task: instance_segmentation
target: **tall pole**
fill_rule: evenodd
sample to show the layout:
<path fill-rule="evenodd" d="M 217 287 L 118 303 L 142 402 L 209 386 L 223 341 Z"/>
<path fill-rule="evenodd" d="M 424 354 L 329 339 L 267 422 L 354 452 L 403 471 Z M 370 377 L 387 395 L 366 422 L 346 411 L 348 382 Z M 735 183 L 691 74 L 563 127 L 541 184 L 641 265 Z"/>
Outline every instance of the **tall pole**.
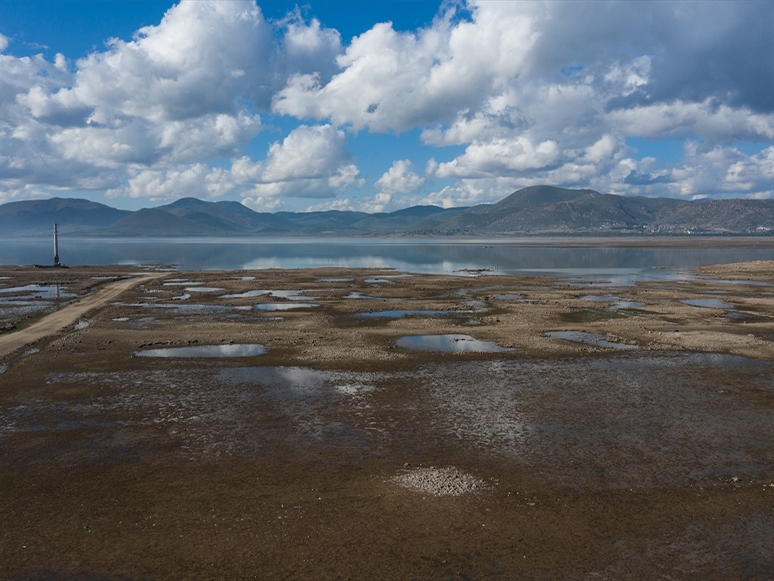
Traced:
<path fill-rule="evenodd" d="M 54 257 L 54 265 L 59 267 L 60 262 L 58 251 L 58 234 L 57 225 L 55 222 L 54 227 L 54 248 L 55 252 Z"/>

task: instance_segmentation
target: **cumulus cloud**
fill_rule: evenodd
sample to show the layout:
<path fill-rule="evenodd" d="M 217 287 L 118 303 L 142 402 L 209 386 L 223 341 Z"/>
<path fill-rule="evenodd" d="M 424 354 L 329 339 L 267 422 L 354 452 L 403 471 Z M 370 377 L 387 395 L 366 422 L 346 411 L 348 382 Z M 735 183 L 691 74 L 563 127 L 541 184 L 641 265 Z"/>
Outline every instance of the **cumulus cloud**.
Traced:
<path fill-rule="evenodd" d="M 559 151 L 556 142 L 550 140 L 537 144 L 532 143 L 528 138 L 519 137 L 514 139 L 495 138 L 487 142 L 475 142 L 468 147 L 463 155 L 450 162 L 440 164 L 436 172 L 437 176 L 441 178 L 452 177 L 491 177 L 495 175 L 512 174 L 545 167 L 551 165 L 556 162 L 559 156 Z"/>
<path fill-rule="evenodd" d="M 129 40 L 111 39 L 104 48 L 74 62 L 59 53 L 51 63 L 41 56 L 17 57 L 6 54 L 9 38 L 0 34 L 0 187 L 19 196 L 56 188 L 110 190 L 110 195 L 167 199 L 180 195 L 241 197 L 258 209 L 280 208 L 283 198 L 327 198 L 325 204 L 379 211 L 412 201 L 449 206 L 493 201 L 519 187 L 543 183 L 629 194 L 687 196 L 766 195 L 774 189 L 768 145 L 774 141 L 774 61 L 760 56 L 774 53 L 774 36 L 770 34 L 774 4 L 762 2 L 671 3 L 667 2 L 499 2 L 468 0 L 441 3 L 434 22 L 416 31 L 398 31 L 388 22 L 376 24 L 343 47 L 340 34 L 313 18 L 305 20 L 297 8 L 279 21 L 267 22 L 255 0 L 185 0 L 170 8 L 158 24 L 142 28 Z M 398 161 L 374 183 L 375 197 L 359 198 L 344 192 L 364 187 L 364 180 L 346 141 L 355 132 L 398 133 L 417 130 L 422 146 L 436 150 L 422 177 L 406 158 Z M 288 115 L 291 130 L 259 161 L 244 156 L 245 147 L 264 127 L 260 114 Z M 686 146 L 680 160 L 637 159 L 625 144 L 629 137 L 684 140 Z M 739 141 L 761 144 L 762 152 L 750 155 L 737 147 Z M 435 192 L 426 194 L 435 178 L 449 180 Z"/>
<path fill-rule="evenodd" d="M 281 142 L 274 143 L 270 148 L 265 162 L 261 164 L 260 179 L 253 189 L 251 197 L 282 196 L 311 198 L 316 197 L 330 197 L 362 179 L 351 154 L 348 150 L 344 133 L 330 125 L 310 126 L 302 125 L 295 129 Z"/>
<path fill-rule="evenodd" d="M 127 195 L 133 198 L 146 198 L 153 201 L 165 201 L 182 197 L 210 198 L 226 192 L 222 191 L 222 181 L 217 179 L 220 172 L 210 170 L 205 164 L 195 164 L 189 167 L 161 171 L 144 171 L 129 180 L 127 191 L 113 190 L 108 193 L 108 197 L 116 197 L 120 195 Z"/>
<path fill-rule="evenodd" d="M 421 177 L 412 171 L 411 172 L 412 164 L 409 159 L 395 161 L 392 165 L 390 169 L 386 172 L 376 181 L 375 186 L 381 194 L 389 196 L 397 194 L 407 194 L 412 193 L 419 189 L 425 182 L 425 178 Z"/>
<path fill-rule="evenodd" d="M 364 197 L 356 199 L 351 199 L 347 198 L 332 200 L 310 206 L 307 211 L 329 211 L 333 210 L 340 211 L 351 211 L 371 213 L 380 213 L 394 210 L 393 196 L 390 194 L 379 193 L 372 197 Z M 399 207 L 406 207 L 402 205 Z"/>
<path fill-rule="evenodd" d="M 0 204 L 4 204 L 9 202 L 16 201 L 36 199 L 46 199 L 50 197 L 50 194 L 44 190 L 32 184 L 20 185 L 13 187 L 6 181 L 0 179 Z"/>
<path fill-rule="evenodd" d="M 215 112 L 234 113 L 237 97 L 252 94 L 260 100 L 260 92 L 271 72 L 264 64 L 270 56 L 272 32 L 257 6 L 251 2 L 206 2 L 184 1 L 167 11 L 159 25 L 141 28 L 129 43 L 113 38 L 106 52 L 96 52 L 79 61 L 73 91 L 81 102 L 103 112 L 105 123 L 116 116 L 123 115 L 158 121 L 187 119 Z"/>
<path fill-rule="evenodd" d="M 356 129 L 367 127 L 373 131 L 401 131 L 452 117 L 459 110 L 476 104 L 482 97 L 521 70 L 525 58 L 538 36 L 533 19 L 527 11 L 511 10 L 512 3 L 494 3 L 471 4 L 473 15 L 472 21 L 454 19 L 455 8 L 451 7 L 430 26 L 415 33 L 395 31 L 390 23 L 380 23 L 354 39 L 337 61 L 342 71 L 325 84 L 317 74 L 300 74 L 292 77 L 287 86 L 274 97 L 275 112 L 303 118 L 330 119 L 338 125 L 350 124 Z"/>
<path fill-rule="evenodd" d="M 666 190 L 667 174 L 681 174 L 674 168 L 661 168 L 636 184 L 624 154 L 624 140 L 632 135 L 652 139 L 676 138 L 703 141 L 704 148 L 729 147 L 735 140 L 770 141 L 774 138 L 774 101 L 758 80 L 774 78 L 774 64 L 754 56 L 774 51 L 774 40 L 763 30 L 774 14 L 770 6 L 723 3 L 711 11 L 705 5 L 651 2 L 531 3 L 468 2 L 470 18 L 458 18 L 452 4 L 428 27 L 414 32 L 396 32 L 389 23 L 380 24 L 353 40 L 336 62 L 342 70 L 327 82 L 314 74 L 295 75 L 273 100 L 276 113 L 330 120 L 337 124 L 378 132 L 399 132 L 420 126 L 422 143 L 434 147 L 466 145 L 465 153 L 438 165 L 436 177 L 528 184 L 546 182 L 563 185 L 607 187 L 618 193 L 641 192 L 684 195 L 695 190 L 699 181 Z M 471 188 L 459 186 L 466 197 Z"/>
<path fill-rule="evenodd" d="M 614 110 L 608 113 L 606 117 L 610 125 L 625 135 L 633 135 L 654 139 L 675 137 L 698 138 L 714 142 L 730 142 L 735 139 L 768 141 L 774 139 L 774 113 L 756 113 L 746 108 L 735 108 L 708 100 L 701 102 L 691 102 L 677 101 Z"/>
<path fill-rule="evenodd" d="M 307 23 L 300 17 L 300 12 L 297 8 L 282 23 L 284 27 L 281 56 L 284 63 L 284 76 L 280 77 L 283 83 L 290 76 L 301 74 L 317 74 L 323 82 L 327 82 L 338 69 L 335 61 L 337 56 L 342 52 L 341 38 L 339 32 L 334 29 L 324 28 L 316 18 Z M 283 88 L 276 85 L 276 89 Z"/>
<path fill-rule="evenodd" d="M 471 206 L 499 201 L 503 197 L 511 193 L 514 189 L 510 183 L 497 183 L 503 181 L 498 179 L 478 180 L 461 179 L 453 186 L 447 186 L 438 191 L 430 193 L 424 196 L 405 197 L 403 201 L 406 205 L 432 205 L 447 208 L 465 206 Z"/>
<path fill-rule="evenodd" d="M 215 158 L 238 158 L 241 150 L 261 129 L 261 120 L 254 108 L 268 108 L 273 93 L 284 84 L 288 75 L 299 71 L 332 71 L 334 57 L 341 50 L 339 33 L 323 27 L 316 19 L 306 22 L 296 16 L 274 25 L 267 22 L 253 0 L 223 2 L 185 0 L 169 9 L 159 24 L 139 29 L 131 40 L 110 39 L 105 50 L 92 53 L 72 65 L 59 53 L 51 64 L 41 56 L 17 58 L 0 54 L 0 179 L 11 176 L 57 187 L 109 187 L 112 195 L 124 192 L 135 197 L 146 190 L 153 199 L 165 198 L 174 191 L 191 188 L 181 186 L 183 177 L 201 174 L 203 165 Z M 330 179 L 340 185 L 354 179 L 352 170 L 335 173 Z"/>
<path fill-rule="evenodd" d="M 334 197 L 353 185 L 362 185 L 363 180 L 351 154 L 348 150 L 344 133 L 329 125 L 317 126 L 302 125 L 292 131 L 284 139 L 273 144 L 269 149 L 266 159 L 256 162 L 245 156 L 234 159 L 229 169 L 211 168 L 205 163 L 197 163 L 162 169 L 147 169 L 136 172 L 128 181 L 128 186 L 110 189 L 108 197 L 146 198 L 156 201 L 168 200 L 188 196 L 204 198 L 216 198 L 231 194 L 241 195 L 245 203 L 256 208 L 277 207 L 276 203 L 266 202 L 271 198 L 289 197 L 304 198 L 321 198 Z"/>

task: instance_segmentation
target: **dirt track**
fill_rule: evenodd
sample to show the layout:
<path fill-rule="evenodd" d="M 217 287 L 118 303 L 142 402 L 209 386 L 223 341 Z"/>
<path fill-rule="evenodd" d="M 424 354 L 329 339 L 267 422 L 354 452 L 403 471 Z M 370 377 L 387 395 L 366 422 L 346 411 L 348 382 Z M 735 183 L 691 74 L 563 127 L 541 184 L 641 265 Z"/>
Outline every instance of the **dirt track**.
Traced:
<path fill-rule="evenodd" d="M 47 316 L 28 327 L 7 335 L 0 336 L 0 357 L 3 357 L 25 346 L 57 332 L 66 327 L 73 324 L 88 312 L 102 306 L 115 299 L 127 290 L 142 282 L 165 276 L 166 273 L 153 273 L 119 281 L 103 288 L 97 292 L 73 303 Z"/>

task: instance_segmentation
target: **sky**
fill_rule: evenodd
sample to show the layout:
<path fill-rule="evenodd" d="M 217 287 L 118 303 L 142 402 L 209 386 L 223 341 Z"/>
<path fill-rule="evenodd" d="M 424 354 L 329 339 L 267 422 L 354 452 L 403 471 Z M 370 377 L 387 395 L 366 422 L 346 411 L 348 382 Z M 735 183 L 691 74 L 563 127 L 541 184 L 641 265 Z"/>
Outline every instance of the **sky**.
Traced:
<path fill-rule="evenodd" d="M 262 1 L 246 0 L 0 0 L 0 203 L 57 196 L 84 198 L 128 210 L 165 204 L 182 197 L 238 201 L 257 211 L 353 210 L 378 213 L 425 203 L 449 208 L 495 202 L 523 187 L 545 184 L 623 195 L 662 196 L 685 199 L 774 197 L 774 1 L 598 1 L 381 0 Z"/>

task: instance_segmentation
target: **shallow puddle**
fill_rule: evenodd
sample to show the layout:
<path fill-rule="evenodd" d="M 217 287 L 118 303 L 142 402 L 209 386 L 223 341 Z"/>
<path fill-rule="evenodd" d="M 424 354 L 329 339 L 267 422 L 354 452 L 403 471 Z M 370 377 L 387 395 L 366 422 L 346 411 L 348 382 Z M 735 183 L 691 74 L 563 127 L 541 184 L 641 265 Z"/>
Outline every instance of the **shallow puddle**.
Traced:
<path fill-rule="evenodd" d="M 616 343 L 607 341 L 605 336 L 599 334 L 579 331 L 554 331 L 550 332 L 546 332 L 545 335 L 554 338 L 601 347 L 625 350 L 638 348 L 638 346 L 621 343 Z"/>
<path fill-rule="evenodd" d="M 612 295 L 586 295 L 580 297 L 580 300 L 588 301 L 601 302 L 615 302 L 621 299 L 617 297 Z"/>
<path fill-rule="evenodd" d="M 715 298 L 705 298 L 703 299 L 694 299 L 682 300 L 681 302 L 688 305 L 697 307 L 721 309 L 730 309 L 734 308 L 734 305 L 728 303 L 721 299 Z"/>
<path fill-rule="evenodd" d="M 457 315 L 461 316 L 470 314 L 470 311 L 433 310 L 388 310 L 384 311 L 377 311 L 364 313 L 360 313 L 356 316 L 371 318 L 402 318 L 408 316 L 453 316 Z"/>
<path fill-rule="evenodd" d="M 252 290 L 241 293 L 221 295 L 219 298 L 223 299 L 246 298 L 256 297 L 265 295 L 270 291 L 264 290 Z"/>
<path fill-rule="evenodd" d="M 610 303 L 609 307 L 611 310 L 634 309 L 644 307 L 646 303 L 630 300 L 624 300 L 612 295 L 599 296 L 597 295 L 589 295 L 580 297 L 580 300 L 589 301 Z"/>
<path fill-rule="evenodd" d="M 313 300 L 317 299 L 317 297 L 305 295 L 301 293 L 310 292 L 312 291 L 296 290 L 273 290 L 269 292 L 270 296 L 277 298 L 282 298 L 288 300 L 294 301 Z"/>
<path fill-rule="evenodd" d="M 55 285 L 57 284 L 45 285 L 31 284 L 17 287 L 9 287 L 0 289 L 0 293 L 5 294 L 23 294 L 31 298 L 54 299 L 72 297 L 76 296 L 74 293 L 66 292 L 64 285 Z"/>
<path fill-rule="evenodd" d="M 263 304 L 259 304 L 254 306 L 255 309 L 261 311 L 285 311 L 297 309 L 305 309 L 318 307 L 318 304 L 310 303 L 265 303 Z"/>
<path fill-rule="evenodd" d="M 203 345 L 186 347 L 154 349 L 135 351 L 134 355 L 142 357 L 181 358 L 222 358 L 247 357 L 261 355 L 267 353 L 267 349 L 263 345 L 257 344 L 232 344 L 230 345 Z"/>
<path fill-rule="evenodd" d="M 492 299 L 498 300 L 509 301 L 516 301 L 524 299 L 523 295 L 506 293 L 504 294 L 497 294 L 492 296 Z"/>
<path fill-rule="evenodd" d="M 37 315 L 53 309 L 53 305 L 49 302 L 29 301 L 0 301 L 0 322 L 15 320 L 30 315 Z"/>
<path fill-rule="evenodd" d="M 163 286 L 197 286 L 205 284 L 202 282 L 200 282 L 181 280 L 174 280 L 176 281 L 167 282 L 163 283 Z"/>
<path fill-rule="evenodd" d="M 618 301 L 612 304 L 610 307 L 611 310 L 618 310 L 637 309 L 646 306 L 646 304 L 642 302 L 636 301 L 629 301 L 621 300 L 623 301 Z"/>
<path fill-rule="evenodd" d="M 173 304 L 164 303 L 156 304 L 144 302 L 142 303 L 112 303 L 113 306 L 130 307 L 138 307 L 148 309 L 168 309 L 182 314 L 199 315 L 220 314 L 235 311 L 246 311 L 253 308 L 249 306 L 210 305 L 185 303 Z"/>
<path fill-rule="evenodd" d="M 739 285 L 758 286 L 771 286 L 771 284 L 766 282 L 747 280 L 739 280 L 717 279 L 708 279 L 697 277 L 695 280 L 698 282 L 703 282 L 717 284 Z"/>
<path fill-rule="evenodd" d="M 460 334 L 444 334 L 440 335 L 428 335 L 406 336 L 399 339 L 396 343 L 397 346 L 409 349 L 423 351 L 461 353 L 465 352 L 476 353 L 497 353 L 511 351 L 511 349 L 502 347 L 494 342 L 486 342 L 478 340 L 468 335 Z"/>
<path fill-rule="evenodd" d="M 225 290 L 225 289 L 217 287 L 208 287 L 201 286 L 197 287 L 192 287 L 183 289 L 188 293 L 193 292 L 203 292 L 201 293 L 217 292 Z"/>
<path fill-rule="evenodd" d="M 374 300 L 383 301 L 388 299 L 369 296 L 357 291 L 353 291 L 348 295 L 342 298 L 346 299 L 367 300 Z"/>

